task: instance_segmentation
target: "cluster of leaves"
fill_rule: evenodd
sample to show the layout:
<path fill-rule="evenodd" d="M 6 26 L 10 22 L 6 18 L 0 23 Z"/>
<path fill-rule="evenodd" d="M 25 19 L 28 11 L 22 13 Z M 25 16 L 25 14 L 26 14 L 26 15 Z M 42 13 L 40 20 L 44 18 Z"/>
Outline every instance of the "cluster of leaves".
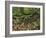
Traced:
<path fill-rule="evenodd" d="M 12 10 L 13 15 L 12 13 L 13 19 L 13 26 L 16 24 L 21 23 L 19 24 L 26 23 L 26 24 L 29 23 L 31 24 L 30 30 L 37 30 L 35 29 L 39 30 L 40 28 L 40 8 L 35 8 L 23 7 L 13 7 Z M 29 29 L 29 28 L 28 27 L 28 29 Z"/>

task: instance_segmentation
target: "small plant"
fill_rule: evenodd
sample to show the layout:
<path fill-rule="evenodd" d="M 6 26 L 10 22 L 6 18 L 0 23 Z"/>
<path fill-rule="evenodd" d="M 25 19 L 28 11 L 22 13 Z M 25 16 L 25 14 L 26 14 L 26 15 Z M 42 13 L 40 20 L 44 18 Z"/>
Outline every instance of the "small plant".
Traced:
<path fill-rule="evenodd" d="M 13 18 L 13 29 L 14 31 L 27 30 L 40 30 L 40 8 L 33 8 L 21 7 L 13 7 L 12 10 L 13 16 L 12 14 Z"/>

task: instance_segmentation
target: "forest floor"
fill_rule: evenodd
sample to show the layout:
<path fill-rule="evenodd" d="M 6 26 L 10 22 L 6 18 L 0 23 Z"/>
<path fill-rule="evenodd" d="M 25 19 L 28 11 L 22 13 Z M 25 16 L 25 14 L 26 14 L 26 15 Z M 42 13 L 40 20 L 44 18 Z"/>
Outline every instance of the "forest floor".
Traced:
<path fill-rule="evenodd" d="M 37 26 L 30 24 L 32 23 L 22 23 L 20 24 L 15 24 L 13 25 L 13 29 L 11 30 L 16 31 L 21 31 L 32 30 L 39 30 L 40 28 L 39 29 L 40 26 L 35 25 Z"/>
<path fill-rule="evenodd" d="M 24 30 L 30 30 L 31 28 L 31 23 L 23 23 L 21 24 L 17 24 L 13 26 L 13 31 L 17 31 Z"/>

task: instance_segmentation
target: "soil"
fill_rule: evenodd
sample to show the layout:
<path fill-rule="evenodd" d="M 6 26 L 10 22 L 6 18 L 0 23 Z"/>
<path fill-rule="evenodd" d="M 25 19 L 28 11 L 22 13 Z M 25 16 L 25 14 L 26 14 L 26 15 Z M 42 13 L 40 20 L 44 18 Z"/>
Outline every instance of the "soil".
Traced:
<path fill-rule="evenodd" d="M 13 31 L 18 31 L 23 30 L 21 31 L 26 30 L 30 30 L 31 28 L 31 23 L 24 23 L 20 24 L 18 23 L 19 24 L 14 24 L 13 27 Z"/>

